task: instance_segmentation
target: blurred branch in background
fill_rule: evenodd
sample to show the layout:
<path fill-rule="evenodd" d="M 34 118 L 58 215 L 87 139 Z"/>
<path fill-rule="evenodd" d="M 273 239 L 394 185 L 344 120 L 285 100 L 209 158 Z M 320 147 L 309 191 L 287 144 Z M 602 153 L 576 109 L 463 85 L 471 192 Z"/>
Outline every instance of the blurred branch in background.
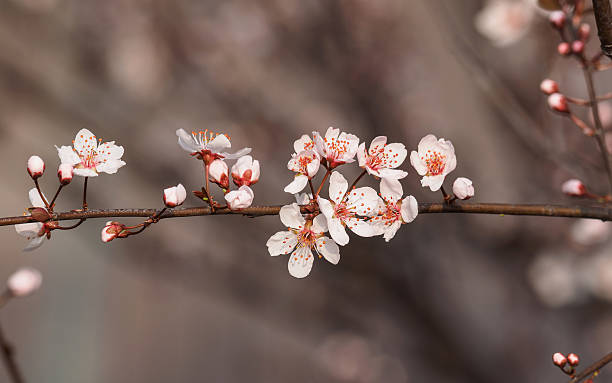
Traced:
<path fill-rule="evenodd" d="M 602 50 L 608 57 L 612 57 L 612 9 L 610 4 L 610 0 L 593 0 L 593 10 L 595 18 Z"/>

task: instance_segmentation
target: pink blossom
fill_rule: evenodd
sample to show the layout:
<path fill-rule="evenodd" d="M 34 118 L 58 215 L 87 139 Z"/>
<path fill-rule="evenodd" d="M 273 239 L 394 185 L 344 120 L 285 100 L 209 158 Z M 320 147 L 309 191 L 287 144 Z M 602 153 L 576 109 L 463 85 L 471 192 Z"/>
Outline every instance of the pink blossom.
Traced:
<path fill-rule="evenodd" d="M 563 94 L 559 93 L 554 93 L 550 95 L 549 96 L 547 100 L 549 107 L 553 110 L 562 113 L 569 113 L 569 110 L 566 97 Z"/>
<path fill-rule="evenodd" d="M 561 353 L 557 352 L 552 355 L 552 359 L 554 364 L 561 368 L 567 363 L 567 358 Z"/>
<path fill-rule="evenodd" d="M 58 170 L 58 176 L 59 180 L 62 185 L 66 185 L 70 183 L 73 177 L 73 167 L 71 164 L 67 163 L 63 163 L 59 165 Z"/>
<path fill-rule="evenodd" d="M 249 186 L 243 185 L 237 190 L 231 191 L 225 195 L 225 199 L 228 205 L 231 210 L 237 210 L 247 208 L 252 204 L 254 197 L 254 193 Z"/>
<path fill-rule="evenodd" d="M 229 189 L 229 172 L 228 165 L 221 159 L 216 159 L 210 163 L 209 168 L 209 180 L 215 183 L 225 190 Z"/>
<path fill-rule="evenodd" d="M 429 186 L 431 191 L 435 191 L 439 190 L 443 183 L 446 176 L 455 169 L 457 162 L 454 148 L 451 142 L 447 141 L 442 138 L 438 139 L 433 134 L 429 134 L 421 139 L 418 145 L 418 151 L 411 151 L 410 162 L 419 175 L 423 176 L 421 183 L 423 187 Z"/>
<path fill-rule="evenodd" d="M 387 136 L 378 136 L 372 141 L 368 150 L 366 150 L 364 141 L 358 146 L 357 157 L 359 162 L 359 166 L 363 168 L 370 174 L 380 178 L 385 178 L 402 179 L 408 174 L 404 171 L 396 169 L 403 163 L 407 155 L 407 151 L 402 143 L 395 143 L 387 144 Z"/>
<path fill-rule="evenodd" d="M 557 93 L 559 90 L 558 83 L 553 80 L 549 79 L 545 79 L 541 82 L 540 87 L 541 91 L 547 95 L 550 95 L 554 93 Z"/>
<path fill-rule="evenodd" d="M 59 148 L 56 145 L 61 162 L 73 165 L 74 168 L 73 173 L 80 176 L 89 177 L 97 176 L 101 172 L 109 174 L 115 174 L 119 168 L 127 164 L 120 159 L 124 153 L 123 147 L 115 145 L 114 141 L 107 142 L 99 144 L 99 141 L 93 133 L 86 129 L 81 129 L 77 134 L 73 142 L 73 147 L 67 146 L 63 146 Z"/>
<path fill-rule="evenodd" d="M 585 195 L 587 191 L 586 187 L 580 180 L 576 179 L 570 179 L 563 183 L 561 188 L 563 193 L 572 196 L 581 196 Z"/>
<path fill-rule="evenodd" d="M 163 194 L 163 199 L 166 206 L 171 208 L 179 206 L 183 203 L 186 198 L 186 190 L 182 184 L 179 184 L 176 186 L 164 189 Z"/>
<path fill-rule="evenodd" d="M 327 166 L 331 169 L 346 163 L 352 163 L 357 152 L 359 142 L 359 138 L 352 134 L 348 134 L 344 132 L 340 133 L 340 130 L 332 127 L 329 127 L 323 139 L 318 132 L 313 132 L 315 147 L 318 154 L 321 158 L 327 162 Z"/>
<path fill-rule="evenodd" d="M 101 240 L 106 243 L 111 241 L 120 235 L 124 231 L 125 227 L 124 225 L 118 222 L 108 221 L 103 228 L 101 232 Z"/>
<path fill-rule="evenodd" d="M 467 178 L 463 177 L 458 177 L 453 184 L 453 192 L 456 197 L 462 200 L 466 200 L 474 196 L 474 187 L 471 180 Z"/>
<path fill-rule="evenodd" d="M 247 155 L 240 158 L 238 160 L 232 167 L 232 176 L 234 183 L 238 186 L 242 186 L 244 185 L 249 186 L 254 184 L 259 181 L 260 173 L 260 166 L 259 161 L 253 159 L 251 156 Z"/>
<path fill-rule="evenodd" d="M 45 165 L 44 162 L 41 157 L 34 155 L 28 159 L 27 164 L 27 170 L 30 176 L 34 179 L 36 179 L 43 175 L 45 169 Z"/>

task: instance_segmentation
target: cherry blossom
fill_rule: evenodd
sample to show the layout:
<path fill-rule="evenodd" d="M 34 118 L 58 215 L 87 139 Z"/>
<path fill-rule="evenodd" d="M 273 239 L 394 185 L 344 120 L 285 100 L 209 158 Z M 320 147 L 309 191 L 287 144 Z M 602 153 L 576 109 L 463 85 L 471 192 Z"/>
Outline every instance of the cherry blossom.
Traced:
<path fill-rule="evenodd" d="M 291 276 L 298 278 L 304 278 L 309 274 L 312 268 L 314 260 L 313 251 L 333 264 L 337 264 L 340 258 L 339 247 L 333 240 L 323 235 L 327 229 L 327 224 L 326 219 L 321 213 L 311 220 L 306 220 L 302 215 L 299 207 L 297 203 L 281 207 L 280 218 L 283 224 L 288 227 L 288 230 L 278 232 L 271 236 L 266 245 L 271 256 L 277 256 L 291 253 L 288 263 L 288 269 Z"/>
<path fill-rule="evenodd" d="M 474 196 L 474 187 L 471 180 L 467 178 L 463 177 L 458 177 L 453 184 L 453 192 L 456 197 L 462 200 L 466 200 Z"/>
<path fill-rule="evenodd" d="M 250 153 L 251 148 L 244 148 L 234 153 L 228 153 L 223 151 L 231 147 L 230 137 L 225 134 L 214 133 L 208 130 L 197 132 L 193 131 L 190 135 L 183 129 L 178 129 L 176 133 L 179 145 L 186 151 L 194 155 L 200 155 L 203 160 L 209 165 L 213 160 L 221 158 L 230 159 L 236 159 Z"/>
<path fill-rule="evenodd" d="M 558 83 L 553 80 L 549 79 L 545 79 L 541 82 L 540 87 L 540 89 L 544 94 L 549 95 L 559 92 L 559 88 Z"/>
<path fill-rule="evenodd" d="M 365 142 L 361 143 L 358 148 L 357 155 L 359 166 L 366 169 L 368 173 L 377 177 L 384 178 L 402 179 L 407 176 L 407 172 L 395 168 L 399 167 L 404 161 L 407 155 L 407 151 L 402 143 L 395 143 L 387 144 L 387 136 L 379 136 L 374 138 L 370 145 L 369 150 L 366 151 Z"/>
<path fill-rule="evenodd" d="M 315 147 L 315 143 L 312 138 L 308 135 L 304 134 L 299 139 L 294 142 L 294 149 L 295 153 L 299 153 L 306 150 L 311 150 L 318 154 Z"/>
<path fill-rule="evenodd" d="M 365 237 L 370 237 L 377 234 L 373 227 L 366 222 L 362 217 L 372 217 L 376 215 L 378 206 L 381 202 L 375 190 L 370 187 L 363 187 L 351 190 L 347 195 L 348 187 L 348 181 L 338 172 L 334 171 L 330 178 L 329 193 L 330 201 L 319 196 L 318 200 L 321 211 L 326 218 L 330 234 L 334 241 L 338 244 L 342 246 L 346 245 L 349 241 L 349 237 L 345 229 L 346 226 L 358 235 Z"/>
<path fill-rule="evenodd" d="M 312 199 L 313 199 L 313 195 L 310 193 L 295 193 L 294 196 L 298 205 L 305 205 L 309 204 Z"/>
<path fill-rule="evenodd" d="M 259 181 L 260 173 L 260 166 L 259 161 L 255 160 L 249 155 L 238 158 L 240 159 L 232 166 L 231 172 L 234 183 L 238 186 L 242 186 L 244 185 L 249 186 L 254 184 Z"/>
<path fill-rule="evenodd" d="M 521 39 L 527 32 L 530 26 L 534 13 L 534 9 L 530 6 L 521 2 L 515 2 L 495 0 L 489 0 L 486 5 L 476 16 L 474 22 L 477 31 L 487 38 L 495 45 L 500 47 L 509 45 Z"/>
<path fill-rule="evenodd" d="M 86 129 L 81 129 L 77 134 L 73 142 L 73 147 L 67 146 L 56 147 L 60 158 L 61 162 L 71 164 L 74 168 L 73 172 L 77 175 L 87 177 L 93 177 L 102 172 L 110 174 L 115 174 L 119 168 L 127 164 L 120 159 L 124 153 L 123 147 L 115 145 L 114 141 L 99 143 L 99 141 L 93 133 Z"/>
<path fill-rule="evenodd" d="M 163 194 L 163 199 L 166 206 L 171 208 L 179 206 L 183 203 L 186 198 L 186 190 L 182 184 L 175 185 L 177 186 L 164 189 Z"/>
<path fill-rule="evenodd" d="M 209 168 L 209 180 L 215 183 L 225 190 L 229 189 L 229 169 L 227 164 L 221 159 L 216 159 L 210 163 Z"/>
<path fill-rule="evenodd" d="M 225 195 L 225 199 L 228 205 L 231 210 L 235 210 L 247 208 L 252 204 L 254 197 L 254 193 L 249 186 L 243 185 L 237 190 L 231 191 Z"/>
<path fill-rule="evenodd" d="M 318 156 L 313 150 L 306 150 L 301 152 L 293 154 L 287 165 L 288 169 L 296 173 L 294 180 L 284 188 L 284 191 L 293 194 L 298 193 L 304 189 L 310 179 L 316 175 L 320 167 L 320 161 Z"/>
<path fill-rule="evenodd" d="M 31 294 L 37 290 L 38 290 L 42 282 L 42 275 L 38 270 L 31 268 L 21 268 L 10 276 L 7 282 L 7 287 L 11 294 L 16 297 L 24 297 Z"/>
<path fill-rule="evenodd" d="M 558 112 L 563 113 L 569 113 L 569 109 L 567 99 L 563 94 L 559 93 L 551 93 L 547 99 L 548 104 L 551 109 Z"/>
<path fill-rule="evenodd" d="M 323 160 L 325 160 L 329 169 L 332 169 L 340 165 L 347 163 L 351 163 L 355 161 L 354 157 L 356 155 L 359 143 L 359 138 L 352 134 L 348 134 L 344 132 L 340 133 L 340 130 L 332 127 L 329 127 L 323 139 L 318 132 L 313 132 L 314 141 L 316 150 Z"/>
<path fill-rule="evenodd" d="M 454 170 L 456 166 L 456 157 L 452 143 L 441 138 L 438 140 L 435 135 L 429 134 L 421 139 L 418 145 L 418 152 L 412 150 L 410 160 L 411 164 L 422 178 L 421 183 L 423 187 L 429 186 L 432 192 L 439 190 L 443 183 L 445 176 Z"/>
<path fill-rule="evenodd" d="M 71 164 L 67 163 L 63 163 L 59 165 L 58 170 L 58 176 L 59 180 L 62 185 L 66 185 L 70 183 L 73 177 L 73 167 Z"/>
<path fill-rule="evenodd" d="M 586 186 L 578 179 L 570 179 L 563 183 L 561 188 L 563 193 L 572 196 L 584 196 L 587 192 Z"/>
<path fill-rule="evenodd" d="M 34 179 L 36 179 L 43 175 L 45 169 L 45 165 L 43 160 L 39 156 L 33 155 L 28 159 L 27 164 L 27 170 L 30 176 Z"/>
<path fill-rule="evenodd" d="M 378 208 L 378 215 L 370 220 L 369 223 L 373 228 L 377 235 L 382 234 L 386 242 L 389 242 L 395 235 L 403 223 L 410 223 L 418 216 L 418 204 L 415 198 L 411 195 L 402 199 L 403 191 L 400 182 L 396 180 L 383 178 L 380 185 L 380 189 L 382 200 Z"/>
<path fill-rule="evenodd" d="M 30 241 L 27 246 L 22 250 L 26 251 L 31 251 L 36 249 L 42 245 L 47 232 L 43 223 L 39 222 L 30 222 L 26 223 L 15 225 L 16 232 Z M 29 190 L 29 197 L 32 207 L 43 209 L 46 211 L 44 203 L 36 187 Z"/>
<path fill-rule="evenodd" d="M 121 224 L 122 223 L 112 221 L 108 221 L 103 228 L 101 232 L 101 240 L 106 243 L 111 241 L 119 236 L 125 230 L 125 225 Z"/>

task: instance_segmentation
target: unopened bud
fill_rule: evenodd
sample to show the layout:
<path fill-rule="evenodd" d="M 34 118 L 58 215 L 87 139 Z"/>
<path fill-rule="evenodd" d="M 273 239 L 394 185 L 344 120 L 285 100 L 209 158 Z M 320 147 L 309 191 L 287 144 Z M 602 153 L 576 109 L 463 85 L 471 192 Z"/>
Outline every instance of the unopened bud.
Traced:
<path fill-rule="evenodd" d="M 63 163 L 59 165 L 58 171 L 58 175 L 59 181 L 62 185 L 66 185 L 70 183 L 73 177 L 73 167 L 71 164 L 67 163 Z"/>
<path fill-rule="evenodd" d="M 549 79 L 546 79 L 541 82 L 540 86 L 540 90 L 545 94 L 550 95 L 559 91 L 559 88 L 557 82 L 553 80 Z"/>
<path fill-rule="evenodd" d="M 590 33 L 591 28 L 589 24 L 588 24 L 585 23 L 581 24 L 578 30 L 578 34 L 581 41 L 585 42 L 589 39 Z"/>
<path fill-rule="evenodd" d="M 557 352 L 558 353 L 554 353 L 552 356 L 553 363 L 557 366 L 561 368 L 563 368 L 567 362 L 567 360 L 565 356 L 561 353 Z"/>
<path fill-rule="evenodd" d="M 231 210 L 237 210 L 247 208 L 252 204 L 254 197 L 254 193 L 249 186 L 243 185 L 239 189 L 230 192 L 225 195 L 225 199 L 228 205 Z"/>
<path fill-rule="evenodd" d="M 110 242 L 121 234 L 125 227 L 124 225 L 118 222 L 108 221 L 104 227 L 101 232 L 101 238 L 103 242 Z"/>
<path fill-rule="evenodd" d="M 181 205 L 184 201 L 186 197 L 186 191 L 182 184 L 177 184 L 179 185 L 165 189 L 164 188 L 163 195 L 163 199 L 166 206 L 172 208 Z"/>
<path fill-rule="evenodd" d="M 559 93 L 554 93 L 548 96 L 548 104 L 551 109 L 558 112 L 563 113 L 569 113 L 569 109 L 567 104 L 567 100 L 565 96 L 563 94 Z"/>
<path fill-rule="evenodd" d="M 573 366 L 577 366 L 579 363 L 579 359 L 578 355 L 574 353 L 570 353 L 567 357 L 567 359 L 570 365 Z"/>
<path fill-rule="evenodd" d="M 224 189 L 229 189 L 229 172 L 228 165 L 224 161 L 220 159 L 216 159 L 210 163 L 209 168 L 209 180 L 214 183 L 215 183 Z"/>
<path fill-rule="evenodd" d="M 570 179 L 563 183 L 561 188 L 563 193 L 572 196 L 582 196 L 586 194 L 587 190 L 584 184 L 580 180 L 576 179 Z"/>
<path fill-rule="evenodd" d="M 23 297 L 29 295 L 38 289 L 42 282 L 42 276 L 39 271 L 31 268 L 22 268 L 11 275 L 7 282 L 7 287 L 13 296 L 18 297 Z"/>
<path fill-rule="evenodd" d="M 574 53 L 581 54 L 584 52 L 585 43 L 583 41 L 579 40 L 576 40 L 572 42 L 571 48 Z"/>
<path fill-rule="evenodd" d="M 560 54 L 566 56 L 570 54 L 572 50 L 569 43 L 565 42 L 561 42 L 557 47 L 559 55 Z"/>
<path fill-rule="evenodd" d="M 566 20 L 566 16 L 564 12 L 562 11 L 554 11 L 550 13 L 549 17 L 549 21 L 554 28 L 561 29 L 563 28 Z"/>
<path fill-rule="evenodd" d="M 45 167 L 44 161 L 38 156 L 34 155 L 28 159 L 27 166 L 27 170 L 30 176 L 35 180 L 40 177 L 44 173 Z"/>
<path fill-rule="evenodd" d="M 463 177 L 458 177 L 453 184 L 453 193 L 457 198 L 462 200 L 466 200 L 474 196 L 474 187 L 471 180 L 467 178 Z"/>

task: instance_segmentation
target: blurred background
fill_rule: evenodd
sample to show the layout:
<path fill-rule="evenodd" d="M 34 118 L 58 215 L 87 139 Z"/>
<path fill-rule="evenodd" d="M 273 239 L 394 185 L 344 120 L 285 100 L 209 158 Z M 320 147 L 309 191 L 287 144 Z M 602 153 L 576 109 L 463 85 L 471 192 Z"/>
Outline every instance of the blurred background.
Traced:
<path fill-rule="evenodd" d="M 556 55 L 557 33 L 548 26 L 547 15 L 530 1 L 430 0 L 270 0 L 182 1 L 0 0 L 0 216 L 21 215 L 28 205 L 27 192 L 32 186 L 24 165 L 31 154 L 41 155 L 48 165 L 41 184 L 48 195 L 55 191 L 58 159 L 54 145 L 69 145 L 77 131 L 86 126 L 102 139 L 124 146 L 127 165 L 112 176 L 106 174 L 89 181 L 90 208 L 159 207 L 162 189 L 180 182 L 193 191 L 202 185 L 201 165 L 176 145 L 175 129 L 228 132 L 236 149 L 249 145 L 262 166 L 261 180 L 255 187 L 255 204 L 287 204 L 294 199 L 282 191 L 293 175 L 286 168 L 294 140 L 303 134 L 333 126 L 355 134 L 368 143 L 379 134 L 413 149 L 428 132 L 453 141 L 458 157 L 458 168 L 446 179 L 447 190 L 458 175 L 474 180 L 477 202 L 575 203 L 560 193 L 560 183 L 573 176 L 582 179 L 595 193 L 607 192 L 595 143 L 566 121 L 548 110 L 538 83 L 547 76 L 559 82 L 563 92 L 581 98 L 587 94 L 581 71 L 574 62 Z M 270 235 L 285 228 L 277 217 L 200 217 L 162 221 L 139 236 L 106 244 L 99 240 L 104 220 L 89 220 L 75 231 L 54 233 L 52 240 L 33 253 L 20 252 L 27 242 L 10 227 L 1 229 L 0 278 L 6 278 L 21 265 L 42 270 L 43 288 L 30 298 L 13 301 L 0 314 L 4 330 L 15 345 L 28 382 L 472 382 L 560 381 L 567 378 L 551 363 L 552 352 L 578 353 L 585 365 L 609 352 L 612 339 L 612 246 L 608 224 L 559 218 L 459 215 L 421 215 L 389 242 L 352 236 L 337 267 L 318 259 L 310 276 L 300 281 L 288 275 L 285 257 L 269 257 L 265 244 Z M 441 195 L 422 188 L 416 173 L 406 160 L 404 190 L 422 202 L 441 201 Z M 78 208 L 82 179 L 77 177 L 60 198 L 58 210 Z M 602 94 L 612 87 L 609 74 L 597 73 L 596 86 Z M 586 49 L 595 54 L 599 43 L 595 37 Z M 612 111 L 604 104 L 605 122 L 610 123 Z M 358 174 L 356 167 L 345 167 L 347 177 Z M 199 206 L 191 196 L 185 206 Z M 0 382 L 8 379 L 1 367 Z"/>

